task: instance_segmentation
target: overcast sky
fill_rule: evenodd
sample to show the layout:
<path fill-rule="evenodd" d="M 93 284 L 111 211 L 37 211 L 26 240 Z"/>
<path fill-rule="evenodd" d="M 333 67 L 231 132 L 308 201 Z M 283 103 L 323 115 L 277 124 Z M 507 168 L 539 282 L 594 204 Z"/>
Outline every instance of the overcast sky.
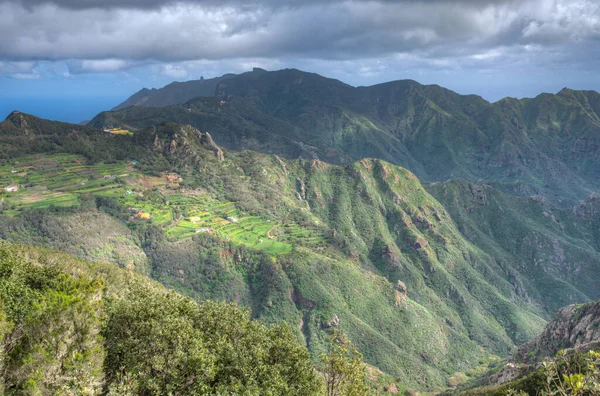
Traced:
<path fill-rule="evenodd" d="M 507 96 L 534 96 L 541 92 L 555 92 L 566 86 L 578 89 L 600 89 L 600 0 L 408 0 L 350 1 L 324 0 L 196 0 L 180 1 L 158 0 L 0 0 L 0 113 L 19 105 L 26 112 L 29 98 L 40 115 L 55 114 L 54 118 L 75 121 L 118 103 L 142 87 L 160 87 L 170 82 L 208 77 L 260 67 L 270 70 L 292 67 L 336 78 L 353 85 L 369 85 L 390 80 L 410 78 L 423 83 L 436 83 L 462 93 L 476 93 L 491 101 Z M 58 116 L 56 105 L 65 103 Z"/>

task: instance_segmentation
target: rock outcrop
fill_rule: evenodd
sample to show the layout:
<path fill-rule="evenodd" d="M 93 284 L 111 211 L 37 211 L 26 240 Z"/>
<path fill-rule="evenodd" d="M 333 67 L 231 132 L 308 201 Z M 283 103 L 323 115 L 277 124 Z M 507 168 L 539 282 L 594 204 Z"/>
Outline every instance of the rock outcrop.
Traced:
<path fill-rule="evenodd" d="M 208 150 L 213 151 L 218 161 L 224 161 L 224 155 L 222 150 L 214 141 L 211 136 L 208 132 L 199 132 L 199 137 L 201 145 Z"/>
<path fill-rule="evenodd" d="M 515 360 L 522 362 L 532 364 L 548 356 L 554 356 L 560 349 L 565 349 L 569 352 L 585 352 L 592 349 L 596 349 L 600 347 L 600 301 L 579 305 L 571 305 L 566 307 L 559 311 L 553 320 L 547 325 L 542 333 L 529 343 L 521 346 L 516 353 Z"/>

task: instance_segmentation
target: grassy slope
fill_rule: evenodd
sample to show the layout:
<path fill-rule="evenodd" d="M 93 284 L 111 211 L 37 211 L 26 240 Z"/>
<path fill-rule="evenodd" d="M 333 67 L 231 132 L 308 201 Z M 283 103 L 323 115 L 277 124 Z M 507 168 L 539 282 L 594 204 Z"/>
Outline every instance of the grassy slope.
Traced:
<path fill-rule="evenodd" d="M 239 301 L 253 306 L 255 315 L 269 322 L 285 320 L 297 324 L 316 358 L 326 345 L 328 324 L 336 314 L 342 327 L 364 352 L 368 362 L 398 376 L 409 386 L 438 387 L 455 371 L 466 371 L 488 359 L 476 344 L 485 346 L 495 353 L 506 354 L 515 343 L 532 336 L 542 322 L 529 308 L 510 302 L 515 298 L 507 282 L 499 292 L 489 285 L 488 280 L 499 281 L 498 275 L 482 263 L 492 261 L 462 238 L 441 206 L 423 190 L 416 178 L 408 172 L 376 160 L 367 160 L 343 168 L 333 167 L 320 162 L 283 162 L 274 157 L 247 154 L 240 160 L 231 154 L 223 165 L 212 161 L 213 167 L 229 174 L 238 194 L 252 193 L 257 196 L 279 191 L 253 210 L 262 211 L 265 218 L 278 217 L 281 231 L 274 237 L 293 242 L 297 250 L 275 260 L 218 243 L 208 250 L 202 240 L 168 242 L 165 237 L 186 237 L 171 233 L 170 222 L 163 223 L 156 215 L 151 221 L 167 231 L 158 243 L 143 235 L 127 239 L 140 244 L 151 261 L 152 275 L 163 282 L 198 298 L 213 297 Z M 171 200 L 171 190 L 156 192 L 164 197 L 137 206 L 152 208 L 164 206 L 165 200 Z M 398 280 L 404 281 L 409 289 L 408 298 L 395 286 Z M 58 216 L 65 222 L 76 221 L 81 214 Z M 217 275 L 198 275 L 214 264 Z M 517 330 L 509 334 L 501 328 L 508 323 Z M 122 191 L 122 206 L 131 205 Z M 237 163 L 241 174 L 229 171 Z M 483 274 L 474 269 L 474 262 L 484 270 Z M 305 240 L 301 231 L 314 235 Z M 186 201 L 179 195 L 178 208 Z M 484 305 L 477 300 L 485 294 Z M 100 190 L 100 197 L 106 196 L 106 190 Z M 25 189 L 19 193 L 26 196 L 29 190 Z M 230 290 L 221 290 L 227 283 Z"/>
<path fill-rule="evenodd" d="M 448 211 L 431 195 L 425 191 L 412 173 L 380 160 L 363 160 L 340 168 L 318 161 L 290 161 L 251 152 L 227 153 L 220 163 L 212 151 L 205 149 L 192 128 L 165 124 L 127 136 L 102 135 L 76 138 L 74 143 L 62 135 L 54 136 L 55 149 L 85 156 L 88 138 L 96 143 L 96 155 L 110 154 L 118 161 L 110 166 L 126 166 L 134 158 L 140 163 L 128 172 L 138 176 L 121 178 L 114 190 L 96 190 L 94 204 L 86 208 L 80 197 L 87 195 L 74 190 L 79 206 L 75 213 L 59 212 L 65 222 L 77 222 L 80 210 L 93 217 L 98 210 L 128 222 L 128 184 L 136 188 L 136 202 L 155 215 L 150 221 L 129 221 L 132 231 L 121 229 L 123 237 L 140 248 L 148 259 L 151 276 L 198 299 L 213 298 L 239 301 L 252 307 L 254 315 L 268 322 L 287 320 L 304 338 L 315 357 L 323 348 L 331 326 L 340 326 L 364 352 L 368 362 L 399 378 L 410 387 L 434 389 L 445 386 L 447 377 L 486 362 L 492 353 L 505 355 L 538 332 L 549 307 L 544 299 L 549 290 L 522 294 L 521 286 L 528 283 L 527 267 L 536 262 L 525 261 L 525 268 L 514 268 L 506 252 L 490 249 L 487 244 L 469 237 L 451 204 Z M 200 225 L 212 228 L 234 213 L 241 219 L 213 235 L 195 235 L 190 238 L 186 230 L 192 218 L 200 217 Z M 176 171 L 183 179 L 178 188 L 140 182 L 138 177 L 163 179 L 166 171 Z M 281 250 L 257 249 L 256 232 L 291 248 Z M 26 242 L 53 244 L 52 236 L 47 232 L 45 240 L 25 237 Z M 92 161 L 88 166 L 96 172 L 107 164 Z M 245 234 L 255 239 L 249 244 L 234 237 Z M 22 227 L 36 228 L 28 219 Z M 21 208 L 18 202 L 8 215 Z M 18 223 L 20 215 L 7 222 Z M 569 301 L 568 292 L 559 298 Z M 586 299 L 582 293 L 573 298 Z"/>
<path fill-rule="evenodd" d="M 493 256 L 506 271 L 517 271 L 523 276 L 514 280 L 521 298 L 542 303 L 550 313 L 570 304 L 600 297 L 595 279 L 599 276 L 597 264 L 600 257 L 597 241 L 593 232 L 596 222 L 593 216 L 586 219 L 584 214 L 578 215 L 576 209 L 557 209 L 544 200 L 512 197 L 487 186 L 476 185 L 462 180 L 452 181 L 431 185 L 428 189 L 447 209 L 463 234 L 471 241 Z M 588 211 L 595 207 L 592 200 Z"/>
<path fill-rule="evenodd" d="M 215 98 L 197 98 L 185 104 L 156 109 L 146 108 L 130 108 L 117 112 L 100 113 L 90 124 L 95 126 L 118 125 L 142 129 L 164 119 L 187 124 L 212 132 L 218 143 L 232 149 L 244 148 L 283 155 L 291 158 L 316 156 L 327 162 L 342 164 L 367 157 L 376 157 L 407 168 L 424 181 L 442 181 L 454 177 L 462 177 L 471 181 L 483 180 L 509 192 L 520 195 L 543 194 L 557 202 L 570 203 L 586 197 L 600 185 L 597 172 L 600 143 L 600 119 L 597 113 L 600 95 L 596 92 L 563 90 L 556 95 L 543 94 L 533 99 L 506 99 L 492 104 L 475 95 L 463 96 L 437 86 L 423 86 L 413 81 L 397 81 L 369 87 L 353 88 L 338 81 L 295 70 L 280 71 L 236 76 L 218 85 Z"/>

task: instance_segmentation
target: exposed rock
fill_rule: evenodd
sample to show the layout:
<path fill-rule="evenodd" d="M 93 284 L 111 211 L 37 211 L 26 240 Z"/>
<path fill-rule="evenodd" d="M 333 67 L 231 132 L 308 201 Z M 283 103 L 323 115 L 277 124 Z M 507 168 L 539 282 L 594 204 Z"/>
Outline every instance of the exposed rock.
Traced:
<path fill-rule="evenodd" d="M 400 280 L 398 280 L 396 286 L 396 290 L 404 294 L 407 294 L 407 288 L 405 284 L 405 283 Z"/>
<path fill-rule="evenodd" d="M 475 199 L 475 200 L 478 204 L 485 205 L 487 204 L 487 196 L 484 190 L 481 186 L 473 184 L 470 184 L 469 187 Z"/>
<path fill-rule="evenodd" d="M 396 285 L 395 288 L 395 303 L 396 307 L 404 307 L 405 303 L 408 298 L 407 293 L 407 288 L 404 282 L 398 280 Z"/>
<path fill-rule="evenodd" d="M 224 161 L 224 155 L 222 150 L 214 141 L 211 136 L 208 132 L 199 132 L 199 136 L 201 145 L 208 150 L 213 151 L 218 161 Z"/>
<path fill-rule="evenodd" d="M 305 308 L 313 308 L 315 304 L 311 301 L 306 299 L 297 291 L 293 289 L 290 292 L 290 296 L 292 300 L 295 304 Z"/>
<path fill-rule="evenodd" d="M 176 140 L 178 136 L 175 134 L 169 145 L 168 151 L 171 155 L 172 154 L 176 151 L 177 147 L 177 142 Z"/>
<path fill-rule="evenodd" d="M 288 171 L 286 165 L 280 157 L 276 155 L 274 155 L 275 160 L 277 161 L 282 168 L 284 172 L 285 175 L 288 175 Z"/>
<path fill-rule="evenodd" d="M 327 328 L 335 328 L 339 327 L 340 323 L 340 320 L 336 313 L 330 320 L 325 323 L 322 324 L 322 327 Z"/>
<path fill-rule="evenodd" d="M 517 364 L 510 362 L 505 364 L 505 366 L 496 373 L 493 374 L 486 379 L 486 385 L 499 385 L 508 382 L 512 381 L 525 375 L 532 371 L 534 367 L 533 366 Z"/>
<path fill-rule="evenodd" d="M 155 149 L 162 149 L 162 144 L 158 136 L 156 133 L 154 141 L 153 146 Z"/>
<path fill-rule="evenodd" d="M 545 357 L 555 355 L 560 349 L 566 349 L 570 352 L 584 352 L 600 345 L 600 301 L 581 305 L 571 305 L 560 310 L 552 321 L 549 323 L 541 334 L 529 343 L 521 346 L 518 351 L 515 357 L 517 361 L 528 363 L 533 363 Z"/>
<path fill-rule="evenodd" d="M 394 248 L 386 244 L 386 246 L 383 250 L 383 251 L 382 255 L 385 260 L 393 264 L 397 265 L 401 265 L 400 255 L 398 253 Z"/>
<path fill-rule="evenodd" d="M 297 178 L 296 182 L 298 193 L 302 200 L 306 199 L 306 191 L 305 184 L 303 180 L 299 178 Z"/>

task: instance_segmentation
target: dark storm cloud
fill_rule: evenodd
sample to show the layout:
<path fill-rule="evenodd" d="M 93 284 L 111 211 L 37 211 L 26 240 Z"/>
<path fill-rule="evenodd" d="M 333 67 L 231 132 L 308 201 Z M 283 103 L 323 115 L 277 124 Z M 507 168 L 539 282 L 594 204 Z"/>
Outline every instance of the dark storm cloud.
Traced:
<path fill-rule="evenodd" d="M 313 0 L 284 1 L 268 0 L 200 0 L 196 1 L 142 0 L 51 0 L 0 1 L 0 60 L 8 66 L 11 62 L 54 61 L 68 60 L 72 73 L 105 72 L 127 69 L 144 62 L 161 62 L 165 73 L 183 76 L 188 61 L 208 60 L 218 62 L 227 59 L 301 59 L 342 62 L 348 60 L 380 58 L 393 65 L 395 60 L 427 64 L 431 67 L 474 67 L 479 64 L 514 62 L 563 62 L 575 56 L 580 64 L 598 58 L 597 46 L 600 35 L 600 7 L 595 0 L 442 0 L 357 1 Z"/>

